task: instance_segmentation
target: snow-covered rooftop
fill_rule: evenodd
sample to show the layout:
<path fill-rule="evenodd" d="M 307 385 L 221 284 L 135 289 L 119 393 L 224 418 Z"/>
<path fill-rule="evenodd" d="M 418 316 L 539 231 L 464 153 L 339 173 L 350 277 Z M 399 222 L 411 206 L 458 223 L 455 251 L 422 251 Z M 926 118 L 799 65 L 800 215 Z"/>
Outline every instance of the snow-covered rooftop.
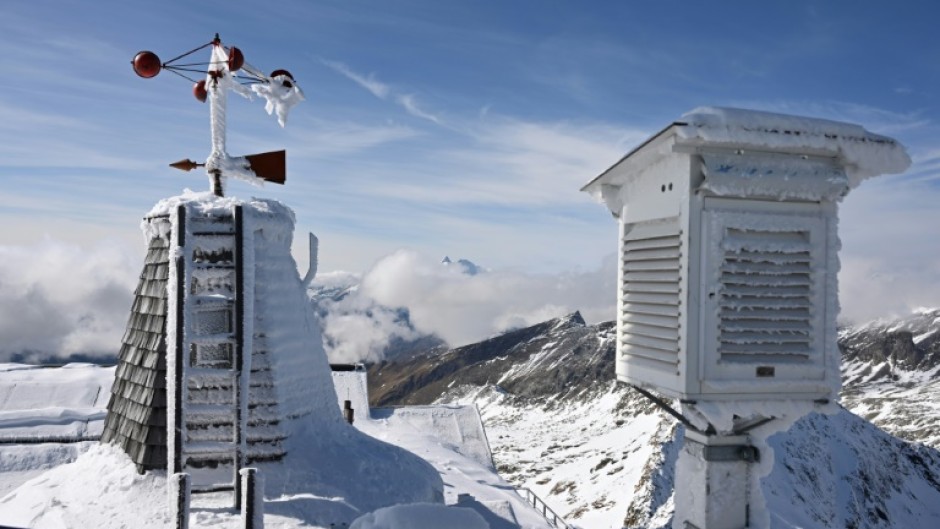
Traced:
<path fill-rule="evenodd" d="M 611 170 L 654 144 L 661 138 L 674 137 L 676 145 L 688 147 L 704 147 L 777 153 L 787 153 L 835 158 L 845 170 L 850 188 L 873 176 L 901 173 L 910 166 L 911 160 L 902 144 L 891 138 L 873 133 L 859 125 L 817 118 L 788 115 L 745 109 L 717 107 L 699 107 L 687 113 L 626 155 L 609 169 L 581 188 L 600 198 L 600 185 L 621 183 L 611 180 Z"/>

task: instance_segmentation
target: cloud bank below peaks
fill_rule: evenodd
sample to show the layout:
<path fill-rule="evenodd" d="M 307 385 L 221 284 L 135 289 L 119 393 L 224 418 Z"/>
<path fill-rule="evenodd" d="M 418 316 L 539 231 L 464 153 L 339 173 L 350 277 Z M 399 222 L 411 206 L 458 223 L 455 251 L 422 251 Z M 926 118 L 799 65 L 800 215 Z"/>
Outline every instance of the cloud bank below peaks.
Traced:
<path fill-rule="evenodd" d="M 386 346 L 396 340 L 413 340 L 432 334 L 454 347 L 475 342 L 504 331 L 535 324 L 579 310 L 589 323 L 613 319 L 615 309 L 616 259 L 612 256 L 605 260 L 598 269 L 549 275 L 539 275 L 509 270 L 490 270 L 472 275 L 462 266 L 444 266 L 439 259 L 431 259 L 409 250 L 399 250 L 381 259 L 363 275 L 359 284 L 341 295 L 320 302 L 321 320 L 332 362 L 374 361 L 381 359 Z M 328 275 L 317 280 L 321 288 L 335 277 Z"/>
<path fill-rule="evenodd" d="M 20 246 L 0 245 L 0 361 L 9 361 L 15 355 L 18 359 L 33 362 L 64 359 L 73 354 L 114 357 L 118 353 L 139 270 L 139 258 L 132 258 L 124 248 L 112 243 L 101 243 L 91 248 L 46 239 L 30 245 Z"/>

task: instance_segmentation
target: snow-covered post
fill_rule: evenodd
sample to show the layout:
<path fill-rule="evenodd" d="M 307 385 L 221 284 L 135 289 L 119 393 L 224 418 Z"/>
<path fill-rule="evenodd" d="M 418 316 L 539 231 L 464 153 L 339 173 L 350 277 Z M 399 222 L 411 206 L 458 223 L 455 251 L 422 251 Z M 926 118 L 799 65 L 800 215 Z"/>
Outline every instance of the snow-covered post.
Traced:
<path fill-rule="evenodd" d="M 241 494 L 243 499 L 241 509 L 242 529 L 263 529 L 263 499 L 264 489 L 263 478 L 256 468 L 245 468 L 239 471 Z"/>
<path fill-rule="evenodd" d="M 171 518 L 175 529 L 188 529 L 189 514 L 191 494 L 191 479 L 189 473 L 177 473 L 171 475 L 168 481 L 168 503 Z"/>
<path fill-rule="evenodd" d="M 217 196 L 223 196 L 222 177 L 222 170 L 218 165 L 228 158 L 226 147 L 226 110 L 227 102 L 226 83 L 222 82 L 223 76 L 227 74 L 227 65 L 228 59 L 217 35 L 212 48 L 212 59 L 208 71 L 207 89 L 210 106 L 210 118 L 212 150 L 207 165 L 212 191 Z"/>
<path fill-rule="evenodd" d="M 235 337 L 234 352 L 235 382 L 234 386 L 235 398 L 235 420 L 234 424 L 235 444 L 234 473 L 233 480 L 237 482 L 246 462 L 247 446 L 247 431 L 249 408 L 250 382 L 253 327 L 250 322 L 253 318 L 252 301 L 249 297 L 246 287 L 246 277 L 251 275 L 245 264 L 246 253 L 245 240 L 245 218 L 243 206 L 238 205 L 233 208 L 232 214 L 234 219 L 235 243 L 234 257 L 235 261 Z M 237 488 L 234 497 L 235 509 L 241 508 L 244 497 Z"/>
<path fill-rule="evenodd" d="M 167 331 L 166 343 L 167 347 L 166 359 L 167 369 L 166 387 L 167 397 L 167 440 L 168 474 L 183 472 L 183 453 L 182 446 L 185 435 L 185 425 L 183 419 L 186 386 L 184 382 L 186 330 L 185 323 L 186 286 L 188 282 L 185 252 L 187 237 L 187 208 L 183 203 L 171 211 L 172 232 L 170 245 L 171 249 L 169 276 L 167 282 L 167 299 L 168 303 L 166 327 Z"/>
<path fill-rule="evenodd" d="M 676 478 L 675 519 L 683 529 L 694 526 L 703 529 L 739 529 L 751 527 L 749 517 L 749 503 L 743 500 L 749 497 L 751 483 L 750 466 L 759 459 L 759 453 L 751 446 L 747 436 L 729 436 L 705 435 L 686 429 L 685 438 L 676 468 Z"/>

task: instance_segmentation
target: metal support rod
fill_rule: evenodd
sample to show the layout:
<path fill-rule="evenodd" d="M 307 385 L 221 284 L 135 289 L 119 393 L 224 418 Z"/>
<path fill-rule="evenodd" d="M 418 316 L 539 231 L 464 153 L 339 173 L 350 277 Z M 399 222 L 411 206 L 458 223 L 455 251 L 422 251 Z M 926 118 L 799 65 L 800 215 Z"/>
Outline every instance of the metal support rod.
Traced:
<path fill-rule="evenodd" d="M 698 428 L 688 419 L 669 405 L 668 403 L 649 392 L 635 385 L 630 385 L 630 387 L 638 392 L 670 415 L 678 420 L 689 429 L 704 435 L 711 435 L 717 433 L 712 425 L 709 425 L 708 429 L 704 431 Z"/>
<path fill-rule="evenodd" d="M 180 205 L 177 210 L 177 245 L 180 250 L 180 254 L 176 259 L 176 335 L 174 357 L 175 361 L 174 372 L 174 403 L 172 428 L 173 432 L 174 454 L 172 464 L 172 473 L 181 473 L 183 466 L 183 456 L 182 451 L 184 430 L 183 419 L 183 389 L 184 383 L 185 311 L 186 276 L 185 261 L 183 253 L 186 241 L 186 205 Z"/>
<path fill-rule="evenodd" d="M 222 185 L 222 176 L 221 171 L 217 169 L 214 169 L 209 171 L 211 182 L 211 189 L 214 195 L 218 197 L 223 197 L 224 193 Z"/>

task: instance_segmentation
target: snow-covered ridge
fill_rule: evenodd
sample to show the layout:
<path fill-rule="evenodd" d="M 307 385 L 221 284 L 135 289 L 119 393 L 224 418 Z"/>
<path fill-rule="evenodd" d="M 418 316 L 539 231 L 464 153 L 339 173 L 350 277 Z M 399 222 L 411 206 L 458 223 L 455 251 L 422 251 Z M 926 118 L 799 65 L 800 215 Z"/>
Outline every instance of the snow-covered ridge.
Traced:
<path fill-rule="evenodd" d="M 848 385 L 885 380 L 910 383 L 935 379 L 940 373 L 940 309 L 929 309 L 923 308 L 903 318 L 878 320 L 856 327 L 842 329 L 839 334 L 839 342 L 843 352 L 843 375 Z"/>
<path fill-rule="evenodd" d="M 476 403 L 481 409 L 497 468 L 512 484 L 531 488 L 570 523 L 581 527 L 646 529 L 670 527 L 673 509 L 673 473 L 682 428 L 643 398 L 613 381 L 614 333 L 611 323 L 590 327 L 569 318 L 561 318 L 444 353 L 431 354 L 425 361 L 433 373 L 413 371 L 417 365 L 404 359 L 374 367 L 371 382 L 380 395 L 397 395 L 398 402 Z M 832 416 L 813 414 L 794 423 L 792 431 L 771 436 L 769 442 L 776 455 L 771 473 L 762 483 L 773 528 L 829 529 L 834 526 L 879 529 L 931 527 L 940 522 L 940 483 L 934 478 L 940 471 L 940 435 L 935 402 L 940 402 L 940 382 L 899 390 L 904 386 L 888 380 L 876 387 L 846 384 L 842 409 Z M 416 376 L 406 382 L 395 374 L 399 368 Z"/>

